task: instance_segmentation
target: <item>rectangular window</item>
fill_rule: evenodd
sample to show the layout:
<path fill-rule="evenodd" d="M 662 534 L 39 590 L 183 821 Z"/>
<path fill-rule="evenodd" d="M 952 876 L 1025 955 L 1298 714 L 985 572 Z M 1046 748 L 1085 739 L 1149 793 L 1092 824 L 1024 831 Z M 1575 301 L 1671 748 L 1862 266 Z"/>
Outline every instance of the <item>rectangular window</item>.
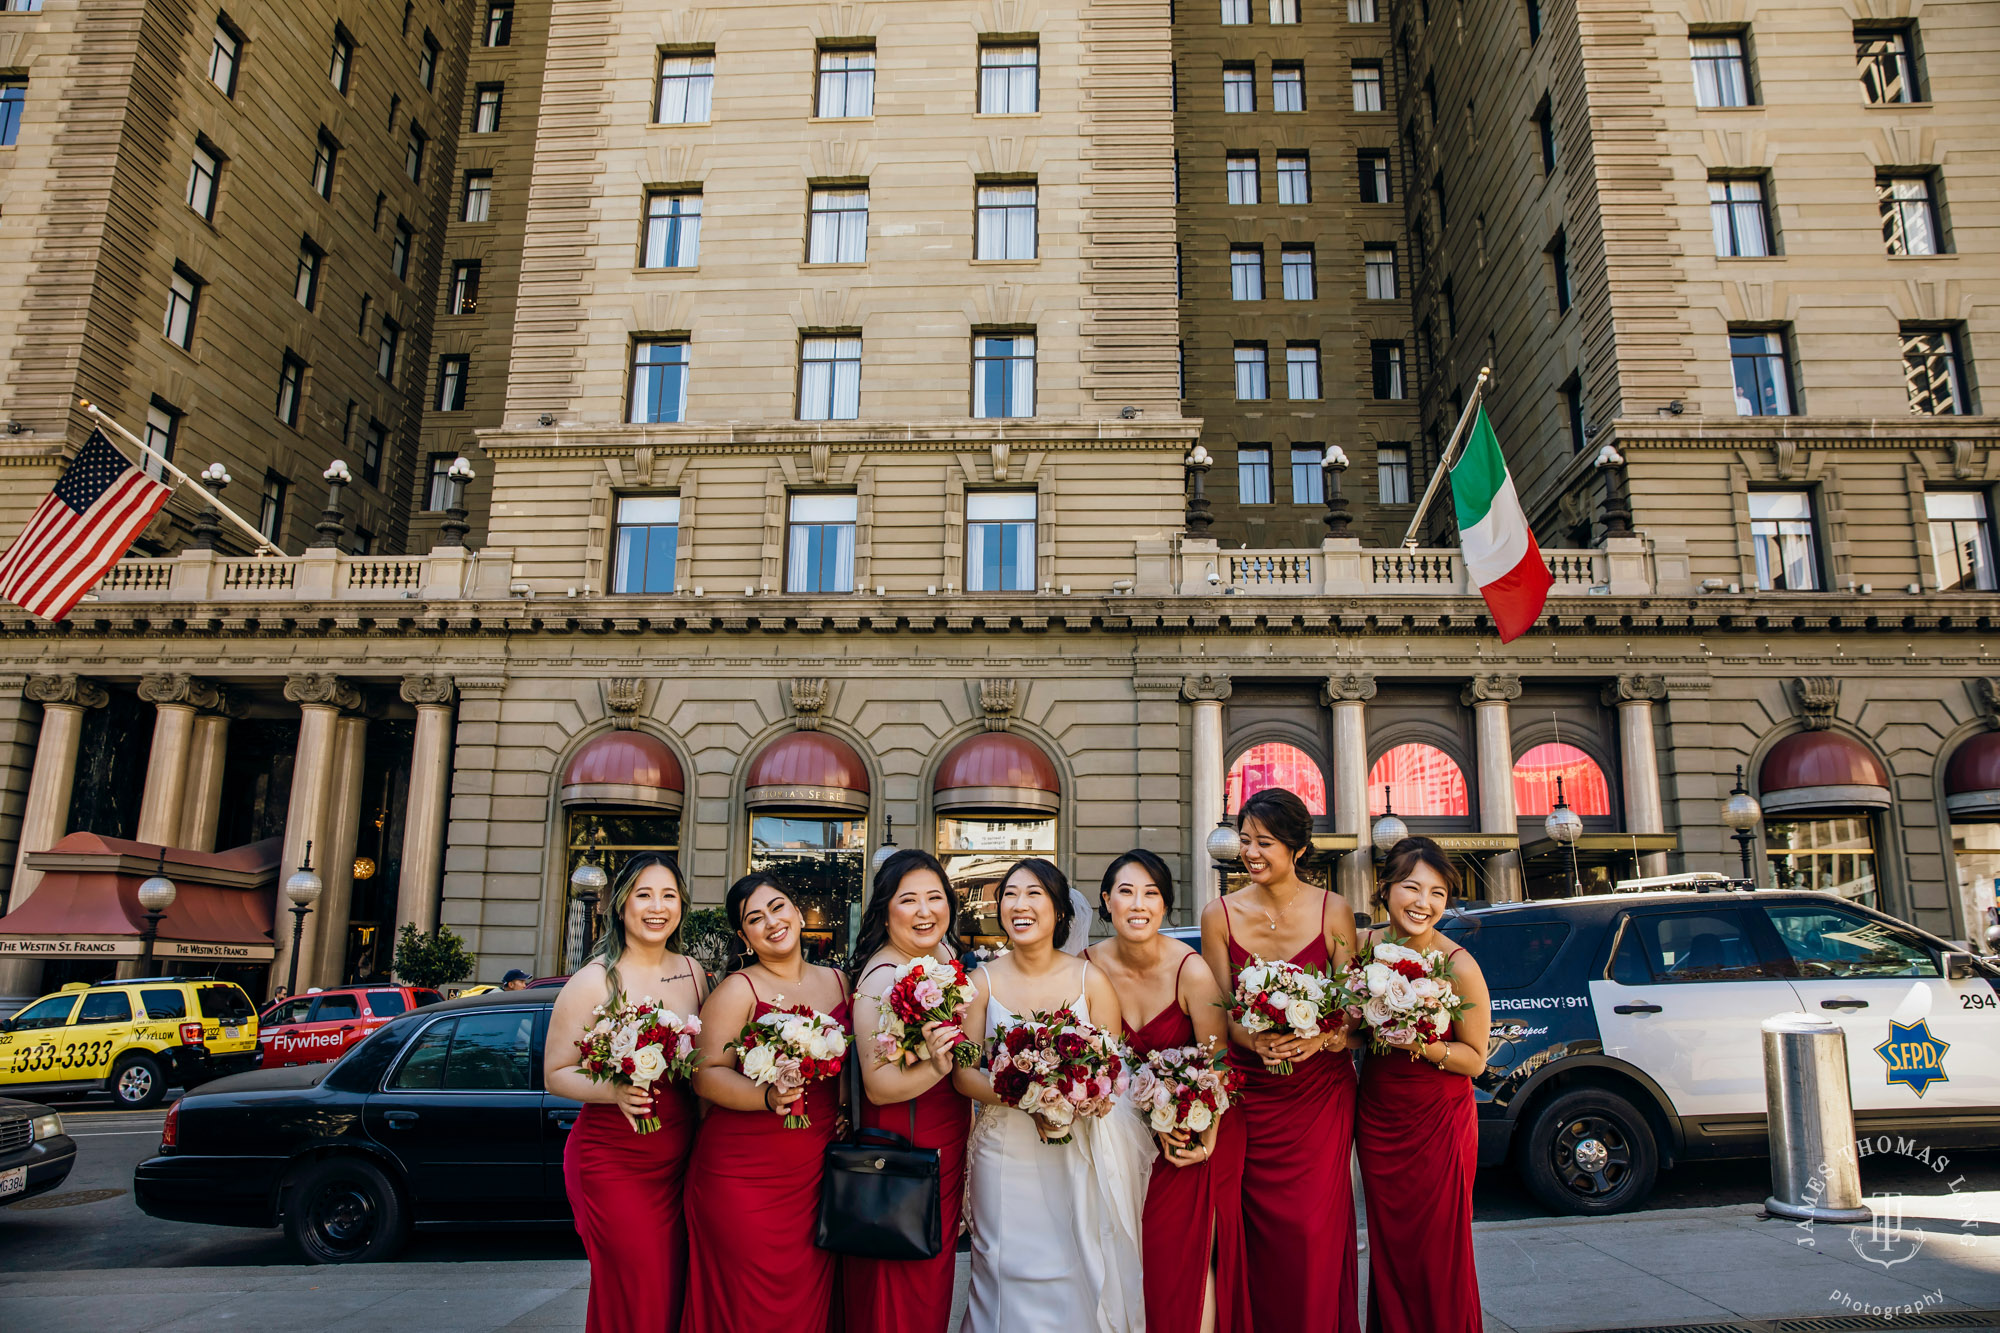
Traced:
<path fill-rule="evenodd" d="M 175 345 L 185 350 L 191 348 L 199 296 L 199 284 L 191 274 L 177 268 L 170 274 L 170 283 L 163 324 L 163 335 Z"/>
<path fill-rule="evenodd" d="M 817 264 L 865 262 L 868 207 L 868 191 L 864 188 L 817 188 L 811 190 L 807 263 Z"/>
<path fill-rule="evenodd" d="M 1887 252 L 1893 255 L 1935 255 L 1945 252 L 1931 175 L 1914 174 L 1882 174 L 1876 180 L 1884 241 Z"/>
<path fill-rule="evenodd" d="M 1900 332 L 1909 403 L 1913 412 L 1926 415 L 1963 415 L 1971 412 L 1957 332 L 1945 328 L 1904 325 Z"/>
<path fill-rule="evenodd" d="M 1366 23 L 1374 23 L 1378 21 L 1378 0 L 1347 0 L 1348 22 L 1357 24 Z"/>
<path fill-rule="evenodd" d="M 329 68 L 329 79 L 333 86 L 343 95 L 347 94 L 354 51 L 354 42 L 343 26 L 336 24 L 332 38 Z"/>
<path fill-rule="evenodd" d="M 791 593 L 845 593 L 853 591 L 853 563 L 858 504 L 857 495 L 850 494 L 794 494 L 790 497 L 786 592 Z"/>
<path fill-rule="evenodd" d="M 173 459 L 181 414 L 175 408 L 155 398 L 149 405 L 144 427 L 143 440 L 148 447 L 169 461 Z M 156 480 L 164 480 L 165 469 L 158 460 L 149 455 L 142 455 L 140 462 L 141 470 Z"/>
<path fill-rule="evenodd" d="M 1744 107 L 1752 104 L 1744 37 L 1740 34 L 1691 35 L 1690 45 L 1697 105 L 1706 108 Z"/>
<path fill-rule="evenodd" d="M 1316 300 L 1316 281 L 1314 263 L 1314 250 L 1308 246 L 1300 247 L 1288 246 L 1281 249 L 1282 280 L 1283 298 L 1288 301 Z"/>
<path fill-rule="evenodd" d="M 1300 23 L 1299 0 L 1269 0 L 1270 22 L 1275 25 L 1286 25 Z"/>
<path fill-rule="evenodd" d="M 976 200 L 976 258 L 983 260 L 1030 260 L 1037 256 L 1038 208 L 1038 188 L 1032 183 L 978 185 Z"/>
<path fill-rule="evenodd" d="M 973 492 L 966 495 L 966 584 L 969 592 L 1032 592 L 1036 587 L 1036 543 L 1037 495 L 1033 492 Z"/>
<path fill-rule="evenodd" d="M 1396 251 L 1394 245 L 1369 245 L 1364 248 L 1365 273 L 1367 298 L 1373 300 L 1393 300 L 1398 296 Z"/>
<path fill-rule="evenodd" d="M 326 130 L 321 129 L 318 135 L 311 181 L 312 189 L 323 198 L 331 199 L 338 154 L 338 145 Z"/>
<path fill-rule="evenodd" d="M 1260 505 L 1272 503 L 1272 460 L 1270 447 L 1266 445 L 1239 445 L 1237 451 L 1237 464 L 1239 487 L 1239 503 L 1245 505 Z"/>
<path fill-rule="evenodd" d="M 648 196 L 643 266 L 649 268 L 680 268 L 697 266 L 699 259 L 699 245 L 702 211 L 702 196 L 693 192 L 655 193 Z"/>
<path fill-rule="evenodd" d="M 614 539 L 615 556 L 611 591 L 615 594 L 669 594 L 675 591 L 681 501 L 678 495 L 628 496 L 618 498 Z"/>
<path fill-rule="evenodd" d="M 1401 400 L 1407 397 L 1404 372 L 1404 344 L 1400 341 L 1378 341 L 1371 342 L 1372 394 L 1376 400 Z"/>
<path fill-rule="evenodd" d="M 1914 27 L 1876 27 L 1856 25 L 1854 35 L 1864 100 L 1871 104 L 1915 103 L 1924 100 L 1914 50 Z"/>
<path fill-rule="evenodd" d="M 397 367 L 401 328 L 395 321 L 385 317 L 382 322 L 378 339 L 376 362 L 376 374 L 386 382 L 394 384 Z"/>
<path fill-rule="evenodd" d="M 258 530 L 269 540 L 276 541 L 282 528 L 288 487 L 284 478 L 273 472 L 267 472 L 259 497 Z"/>
<path fill-rule="evenodd" d="M 684 340 L 641 340 L 635 342 L 631 375 L 631 395 L 628 421 L 632 423 L 665 423 L 685 421 L 690 345 Z"/>
<path fill-rule="evenodd" d="M 439 358 L 438 382 L 436 409 L 442 412 L 452 412 L 465 410 L 470 359 L 464 355 L 447 355 Z"/>
<path fill-rule="evenodd" d="M 1039 54 L 1037 45 L 983 44 L 980 49 L 980 97 L 979 110 L 981 114 L 1024 114 L 1039 111 Z"/>
<path fill-rule="evenodd" d="M 1762 257 L 1772 254 L 1763 186 L 1760 179 L 1741 177 L 1711 177 L 1708 185 L 1715 247 L 1718 257 Z"/>
<path fill-rule="evenodd" d="M 370 419 L 363 432 L 361 465 L 362 479 L 370 485 L 379 485 L 383 458 L 386 451 L 387 431 L 381 422 Z"/>
<path fill-rule="evenodd" d="M 406 144 L 404 170 L 407 178 L 413 182 L 420 182 L 427 149 L 428 137 L 420 125 L 413 121 L 410 126 Z"/>
<path fill-rule="evenodd" d="M 1389 154 L 1385 151 L 1363 151 L 1358 156 L 1360 202 L 1385 204 L 1392 202 L 1390 163 Z"/>
<path fill-rule="evenodd" d="M 1234 348 L 1235 396 L 1240 401 L 1256 401 L 1269 399 L 1266 344 L 1260 343 L 1237 343 Z"/>
<path fill-rule="evenodd" d="M 823 118 L 855 118 L 872 116 L 876 57 L 873 49 L 861 50 L 821 49 L 818 53 L 816 116 Z"/>
<path fill-rule="evenodd" d="M 1545 97 L 1534 114 L 1534 119 L 1542 169 L 1545 175 L 1553 172 L 1557 163 L 1557 144 L 1554 115 L 1552 105 Z"/>
<path fill-rule="evenodd" d="M 433 91 L 434 87 L 438 60 L 441 50 L 440 45 L 427 29 L 423 35 L 418 57 L 417 70 L 418 81 L 426 91 Z"/>
<path fill-rule="evenodd" d="M 1938 591 L 1989 591 L 1997 589 L 1990 521 L 1986 496 L 1976 491 L 1927 492 L 1925 499 Z"/>
<path fill-rule="evenodd" d="M 858 335 L 841 336 L 809 336 L 802 339 L 799 402 L 799 420 L 836 420 L 857 419 L 862 342 Z"/>
<path fill-rule="evenodd" d="M 367 528 L 356 526 L 350 536 L 349 554 L 363 557 L 373 554 L 375 537 Z M 400 995 L 392 992 L 396 997 L 396 1002 L 400 1002 Z M 377 1006 L 376 1011 L 379 1015 L 383 1010 Z M 381 1000 L 375 1000 L 375 1004 L 379 1007 Z"/>
<path fill-rule="evenodd" d="M 714 58 L 712 54 L 694 55 L 663 55 L 660 64 L 659 92 L 656 113 L 656 124 L 695 124 L 709 122 L 711 115 L 714 74 Z"/>
<path fill-rule="evenodd" d="M 483 171 L 468 171 L 465 177 L 461 214 L 463 222 L 476 223 L 489 221 L 492 195 L 492 173 Z"/>
<path fill-rule="evenodd" d="M 1256 111 L 1255 71 L 1253 65 L 1226 65 L 1223 70 L 1224 113 L 1250 113 Z"/>
<path fill-rule="evenodd" d="M 1766 491 L 1750 493 L 1749 508 L 1759 590 L 1812 591 L 1820 587 L 1811 497 L 1806 491 Z"/>
<path fill-rule="evenodd" d="M 1538 42 L 1542 30 L 1542 8 L 1540 0 L 1525 0 L 1525 6 L 1530 46 Z"/>
<path fill-rule="evenodd" d="M 493 0 L 486 6 L 486 18 L 483 35 L 483 44 L 488 47 L 502 47 L 510 44 L 513 13 L 513 0 Z"/>
<path fill-rule="evenodd" d="M 1730 341 L 1736 411 L 1741 416 L 1788 416 L 1794 412 L 1789 376 L 1786 337 L 1780 330 L 1731 330 Z"/>
<path fill-rule="evenodd" d="M 450 314 L 459 315 L 477 313 L 481 272 L 481 260 L 457 261 L 453 266 L 448 309 Z"/>
<path fill-rule="evenodd" d="M 1221 23 L 1225 25 L 1243 26 L 1251 23 L 1251 11 L 1250 0 L 1221 0 Z"/>
<path fill-rule="evenodd" d="M 208 68 L 208 78 L 225 96 L 234 97 L 241 48 L 241 38 L 218 17 L 212 29 L 212 42 Z"/>
<path fill-rule="evenodd" d="M 1263 255 L 1262 246 L 1246 248 L 1233 248 L 1230 252 L 1230 264 L 1232 299 L 1236 301 L 1261 301 L 1264 295 Z"/>
<path fill-rule="evenodd" d="M 1286 363 L 1288 399 L 1295 401 L 1319 400 L 1322 396 L 1321 382 L 1320 349 L 1318 343 L 1293 343 L 1286 347 Z"/>
<path fill-rule="evenodd" d="M 1304 75 L 1302 66 L 1274 66 L 1272 77 L 1272 103 L 1274 112 L 1303 112 L 1305 108 Z"/>
<path fill-rule="evenodd" d="M 454 452 L 428 454 L 427 465 L 427 480 L 425 509 L 429 512 L 442 512 L 452 506 L 456 487 L 455 479 L 451 477 L 450 470 L 457 456 Z"/>
<path fill-rule="evenodd" d="M 473 133 L 497 133 L 504 90 L 502 84 L 480 85 L 476 90 L 476 100 L 472 128 Z"/>
<path fill-rule="evenodd" d="M 1572 302 L 1571 274 L 1567 256 L 1566 230 L 1559 230 L 1548 247 L 1548 252 L 1558 315 L 1566 314 Z"/>
<path fill-rule="evenodd" d="M 1585 419 L 1585 409 L 1580 376 L 1573 373 L 1559 391 L 1567 430 L 1573 455 L 1581 453 L 1587 443 L 1584 427 Z"/>
<path fill-rule="evenodd" d="M 1382 65 L 1378 61 L 1356 61 L 1351 67 L 1353 110 L 1360 112 L 1378 112 L 1384 110 Z"/>
<path fill-rule="evenodd" d="M 1324 474 L 1324 450 L 1318 445 L 1294 445 L 1291 450 L 1291 475 L 1292 503 L 1297 504 L 1321 504 L 1325 502 Z"/>
<path fill-rule="evenodd" d="M 408 222 L 399 217 L 395 225 L 392 238 L 391 266 L 393 274 L 400 280 L 407 281 L 413 245 L 414 233 Z"/>
<path fill-rule="evenodd" d="M 1378 502 L 1384 504 L 1411 504 L 1409 449 L 1405 446 L 1378 446 L 1376 451 L 1378 468 Z"/>
<path fill-rule="evenodd" d="M 204 219 L 213 220 L 215 207 L 220 164 L 219 157 L 201 141 L 197 141 L 192 158 L 185 200 L 189 207 Z M 0 133 L 0 141 L 13 142 L 4 133 Z"/>
<path fill-rule="evenodd" d="M 1444 173 L 1441 169 L 1434 173 L 1432 185 L 1437 223 L 1441 235 L 1448 226 L 1447 202 Z"/>
<path fill-rule="evenodd" d="M 288 426 L 297 427 L 300 417 L 306 369 L 305 363 L 294 354 L 286 353 L 282 360 L 280 382 L 276 405 L 276 414 L 279 420 Z"/>
<path fill-rule="evenodd" d="M 1254 153 L 1230 153 L 1226 159 L 1227 202 L 1238 205 L 1253 205 L 1260 202 L 1259 168 L 1258 155 Z M 1283 176 L 1281 159 L 1280 181 Z"/>
<path fill-rule="evenodd" d="M 1035 410 L 1035 338 L 1025 333 L 975 335 L 973 362 L 973 417 L 984 419 L 1032 417 Z"/>
<path fill-rule="evenodd" d="M 1302 152 L 1279 152 L 1276 161 L 1278 200 L 1279 205 L 1305 205 L 1311 202 L 1309 153 Z"/>
<path fill-rule="evenodd" d="M 294 298 L 300 305 L 310 311 L 315 307 L 323 257 L 323 251 L 308 238 L 304 238 L 300 245 L 295 275 Z"/>

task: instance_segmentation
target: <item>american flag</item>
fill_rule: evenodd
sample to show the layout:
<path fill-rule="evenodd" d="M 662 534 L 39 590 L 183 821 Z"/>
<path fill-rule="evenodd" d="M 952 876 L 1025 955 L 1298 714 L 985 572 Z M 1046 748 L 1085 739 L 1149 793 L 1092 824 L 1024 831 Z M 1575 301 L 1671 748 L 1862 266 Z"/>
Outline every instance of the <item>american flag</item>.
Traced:
<path fill-rule="evenodd" d="M 167 501 L 171 489 L 138 471 L 101 431 L 94 430 L 56 484 L 0 559 L 0 595 L 33 614 L 52 620 L 60 620 L 128 549 L 138 534 Z"/>

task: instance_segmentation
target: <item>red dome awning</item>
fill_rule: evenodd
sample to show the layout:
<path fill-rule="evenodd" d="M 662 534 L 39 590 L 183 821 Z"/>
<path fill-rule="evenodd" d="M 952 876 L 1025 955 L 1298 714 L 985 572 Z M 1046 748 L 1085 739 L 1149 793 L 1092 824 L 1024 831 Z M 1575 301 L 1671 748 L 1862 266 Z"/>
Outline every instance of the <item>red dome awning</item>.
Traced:
<path fill-rule="evenodd" d="M 47 851 L 29 854 L 26 865 L 43 876 L 31 895 L 0 921 L 0 957 L 134 959 L 141 957 L 146 912 L 137 899 L 139 885 L 163 867 L 178 893 L 158 924 L 154 958 L 218 962 L 269 962 L 274 956 L 272 929 L 275 907 L 272 887 L 277 881 L 283 840 L 274 838 L 215 853 L 191 851 L 79 832 L 67 835 Z"/>
<path fill-rule="evenodd" d="M 771 743 L 752 761 L 746 778 L 745 805 L 753 809 L 788 808 L 866 814 L 870 788 L 867 772 L 859 755 L 846 742 L 820 731 L 796 731 Z"/>
<path fill-rule="evenodd" d="M 983 811 L 1028 811 L 1053 814 L 1059 807 L 1060 780 L 1052 760 L 1035 744 L 1006 732 L 985 732 L 962 741 L 945 756 L 934 781 L 934 807 L 940 812 Z"/>
<path fill-rule="evenodd" d="M 1803 731 L 1782 739 L 1767 755 L 1760 770 L 1760 800 L 1766 815 L 1861 808 L 1887 808 L 1891 803 L 1888 775 L 1879 760 L 1858 741 L 1834 731 Z"/>
<path fill-rule="evenodd" d="M 601 735 L 588 742 L 568 764 L 559 793 L 563 805 L 588 804 L 626 805 L 674 811 L 683 809 L 685 781 L 681 764 L 664 742 L 642 731 L 618 730 Z"/>
<path fill-rule="evenodd" d="M 1985 732 L 1972 737 L 1956 750 L 1946 769 L 1945 782 L 1947 809 L 1952 816 L 2000 817 L 2000 732 Z"/>

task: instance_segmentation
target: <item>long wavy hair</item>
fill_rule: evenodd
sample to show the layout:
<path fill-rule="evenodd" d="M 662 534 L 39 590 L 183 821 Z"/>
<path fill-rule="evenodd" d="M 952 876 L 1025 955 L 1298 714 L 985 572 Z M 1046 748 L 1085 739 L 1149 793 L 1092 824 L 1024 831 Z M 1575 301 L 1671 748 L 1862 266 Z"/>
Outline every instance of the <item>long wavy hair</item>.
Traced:
<path fill-rule="evenodd" d="M 905 878 L 913 872 L 927 870 L 936 875 L 952 904 L 945 926 L 942 942 L 954 958 L 962 951 L 956 928 L 957 898 L 945 869 L 934 855 L 919 848 L 903 848 L 888 857 L 874 876 L 869 898 L 860 921 L 856 942 L 849 964 L 850 976 L 857 982 L 867 960 L 888 942 L 888 909 Z"/>
<path fill-rule="evenodd" d="M 689 908 L 685 879 L 675 857 L 667 852 L 648 851 L 635 854 L 622 865 L 610 888 L 606 904 L 604 929 L 585 960 L 602 963 L 607 977 L 608 1002 L 615 1004 L 623 998 L 617 965 L 627 947 L 623 914 L 641 874 L 654 867 L 662 867 L 670 873 L 681 902 L 681 917 L 665 945 L 669 951 L 679 953 L 682 949 L 682 934 Z"/>

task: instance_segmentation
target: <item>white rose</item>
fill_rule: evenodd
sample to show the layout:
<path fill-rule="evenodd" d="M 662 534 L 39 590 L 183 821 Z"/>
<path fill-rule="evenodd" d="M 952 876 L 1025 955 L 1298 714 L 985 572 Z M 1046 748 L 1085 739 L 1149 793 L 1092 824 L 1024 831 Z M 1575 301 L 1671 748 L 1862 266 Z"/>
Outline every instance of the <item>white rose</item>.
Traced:
<path fill-rule="evenodd" d="M 1392 977 L 1396 975 L 1387 965 L 1379 962 L 1368 964 L 1363 973 L 1364 980 L 1370 993 L 1378 996 L 1384 993 L 1388 987 Z"/>
<path fill-rule="evenodd" d="M 1045 1101 L 1061 1101 L 1060 1097 L 1053 1095 L 1050 1089 L 1037 1082 L 1031 1082 L 1023 1092 L 1017 1104 L 1018 1109 L 1031 1113 L 1039 1109 Z"/>
<path fill-rule="evenodd" d="M 1260 1033 L 1270 1030 L 1273 1025 L 1272 1021 L 1260 1012 L 1247 1012 L 1241 1021 L 1244 1028 L 1253 1034 Z"/>
<path fill-rule="evenodd" d="M 1393 1020 L 1393 1016 L 1387 1004 L 1379 998 L 1371 998 L 1362 1007 L 1362 1018 L 1367 1025 L 1378 1030 L 1386 1030 Z"/>
<path fill-rule="evenodd" d="M 612 1036 L 610 1049 L 613 1060 L 622 1060 L 633 1055 L 637 1048 L 637 1031 L 629 1026 L 618 1030 Z"/>
<path fill-rule="evenodd" d="M 776 1052 L 769 1046 L 760 1045 L 745 1053 L 742 1060 L 742 1073 L 754 1082 L 763 1083 L 768 1082 L 773 1076 L 777 1061 Z"/>
<path fill-rule="evenodd" d="M 1214 1121 L 1214 1115 L 1205 1104 L 1196 1102 L 1189 1109 L 1187 1116 L 1187 1128 L 1192 1132 L 1198 1134 L 1206 1131 Z"/>
<path fill-rule="evenodd" d="M 1403 946 L 1384 941 L 1374 946 L 1373 957 L 1377 962 L 1387 964 L 1402 961 L 1422 961 L 1422 956 L 1415 951 Z"/>
<path fill-rule="evenodd" d="M 823 1030 L 814 1032 L 808 1044 L 808 1052 L 815 1060 L 828 1060 L 839 1054 L 844 1044 L 836 1034 Z"/>
<path fill-rule="evenodd" d="M 1428 1003 L 1438 1000 L 1446 993 L 1446 989 L 1442 983 L 1432 978 L 1422 978 L 1410 983 L 1411 989 L 1420 1001 Z"/>
<path fill-rule="evenodd" d="M 1399 974 L 1392 974 L 1388 986 L 1380 994 L 1381 998 L 1394 1013 L 1407 1014 L 1417 1006 L 1418 998 L 1409 980 Z"/>
<path fill-rule="evenodd" d="M 1037 1111 L 1047 1123 L 1056 1128 L 1062 1128 L 1071 1124 L 1075 1118 L 1075 1107 L 1065 1098 L 1059 1095 L 1052 1095 L 1045 1098 Z"/>
<path fill-rule="evenodd" d="M 1291 1002 L 1287 1009 L 1287 1022 L 1294 1032 L 1302 1036 L 1318 1035 L 1319 1011 L 1317 1005 L 1305 1000 Z"/>
<path fill-rule="evenodd" d="M 1175 1112 L 1171 1102 L 1163 1102 L 1153 1108 L 1149 1117 L 1149 1126 L 1155 1133 L 1169 1133 L 1175 1128 Z"/>
<path fill-rule="evenodd" d="M 635 1068 L 632 1076 L 635 1082 L 642 1084 L 649 1084 L 660 1078 L 664 1074 L 666 1067 L 666 1059 L 661 1049 L 655 1046 L 648 1046 L 639 1050 L 634 1057 Z"/>

